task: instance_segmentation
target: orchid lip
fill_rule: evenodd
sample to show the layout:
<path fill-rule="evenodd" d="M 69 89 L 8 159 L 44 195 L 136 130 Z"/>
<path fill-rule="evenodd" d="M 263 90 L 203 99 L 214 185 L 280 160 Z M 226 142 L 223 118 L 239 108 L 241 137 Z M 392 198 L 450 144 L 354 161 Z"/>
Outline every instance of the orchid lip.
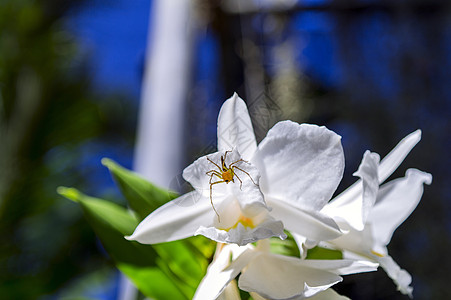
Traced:
<path fill-rule="evenodd" d="M 236 223 L 232 226 L 227 228 L 222 228 L 218 227 L 218 229 L 229 231 L 229 230 L 237 228 L 239 225 L 240 223 L 243 227 L 247 228 L 251 228 L 252 229 L 256 227 L 252 218 L 250 218 L 246 217 L 241 214 L 239 218 Z"/>

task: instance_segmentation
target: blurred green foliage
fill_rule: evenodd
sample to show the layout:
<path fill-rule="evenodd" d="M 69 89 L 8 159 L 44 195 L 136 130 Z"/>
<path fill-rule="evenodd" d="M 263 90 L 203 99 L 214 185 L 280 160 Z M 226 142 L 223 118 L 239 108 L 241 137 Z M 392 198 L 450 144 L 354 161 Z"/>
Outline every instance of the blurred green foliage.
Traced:
<path fill-rule="evenodd" d="M 85 216 L 118 268 L 126 275 L 145 296 L 156 299 L 192 299 L 199 283 L 205 274 L 210 260 L 213 254 L 216 243 L 202 236 L 193 237 L 178 241 L 153 245 L 144 245 L 134 241 L 127 241 L 124 236 L 131 235 L 138 224 L 146 215 L 165 203 L 175 198 L 175 194 L 155 186 L 138 175 L 118 165 L 113 161 L 104 159 L 103 163 L 109 168 L 115 179 L 119 184 L 121 191 L 127 199 L 130 209 L 121 206 L 106 200 L 86 196 L 73 188 L 59 188 L 57 192 L 69 199 L 78 202 L 82 208 Z"/>
<path fill-rule="evenodd" d="M 92 184 L 86 173 L 88 168 L 80 168 L 86 142 L 93 141 L 97 144 L 111 145 L 116 144 L 133 149 L 135 109 L 124 95 L 99 96 L 91 92 L 88 74 L 84 57 L 80 55 L 75 39 L 64 28 L 64 15 L 84 1 L 16 0 L 1 0 L 0 5 L 0 235 L 0 294 L 3 299 L 34 299 L 42 295 L 54 293 L 79 274 L 87 273 L 106 266 L 97 249 L 95 236 L 73 203 L 63 201 L 55 192 L 56 184 L 73 184 L 88 190 Z"/>

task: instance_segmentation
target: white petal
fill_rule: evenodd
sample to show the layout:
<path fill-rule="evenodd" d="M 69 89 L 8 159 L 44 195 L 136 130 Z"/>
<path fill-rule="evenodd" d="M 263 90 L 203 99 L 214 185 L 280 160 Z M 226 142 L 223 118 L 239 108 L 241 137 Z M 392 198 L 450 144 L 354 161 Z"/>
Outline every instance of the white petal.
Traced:
<path fill-rule="evenodd" d="M 201 226 L 196 232 L 196 235 L 201 234 L 215 241 L 223 243 L 233 243 L 241 246 L 258 241 L 259 240 L 266 239 L 272 237 L 278 237 L 282 239 L 286 238 L 284 231 L 283 223 L 272 218 L 268 217 L 267 220 L 259 224 L 255 228 L 245 227 L 240 223 L 234 228 L 228 230 L 224 230 L 213 227 L 205 227 Z"/>
<path fill-rule="evenodd" d="M 352 264 L 350 266 L 339 269 L 338 275 L 346 275 L 359 273 L 376 271 L 379 265 L 378 263 L 373 262 L 364 260 L 360 260 L 356 261 L 354 260 Z"/>
<path fill-rule="evenodd" d="M 357 183 L 357 188 L 354 188 L 352 192 L 345 191 L 335 198 L 325 206 L 322 212 L 330 216 L 336 220 L 344 221 L 357 230 L 363 230 L 363 228 L 369 213 L 375 203 L 379 187 L 378 174 L 379 161 L 380 159 L 378 154 L 366 151 L 358 170 L 358 171 L 353 174 L 361 178 Z"/>
<path fill-rule="evenodd" d="M 252 299 L 257 300 L 268 300 L 264 298 L 258 294 L 254 292 L 251 292 L 249 293 L 252 298 Z"/>
<path fill-rule="evenodd" d="M 398 167 L 415 145 L 420 141 L 421 137 L 421 130 L 417 130 L 410 134 L 400 141 L 396 147 L 388 154 L 385 157 L 380 163 L 379 172 L 379 182 L 381 183 L 385 181 Z"/>
<path fill-rule="evenodd" d="M 231 247 L 229 247 L 233 245 L 225 245 L 222 249 L 218 256 L 215 257 L 215 259 L 209 266 L 206 274 L 199 285 L 197 289 L 193 299 L 215 299 L 216 296 L 222 292 L 229 281 L 233 279 L 228 276 L 224 276 L 219 279 L 221 271 L 225 269 L 230 263 Z"/>
<path fill-rule="evenodd" d="M 256 254 L 255 251 L 248 249 L 243 252 L 237 259 L 230 263 L 230 257 L 234 247 L 238 247 L 234 245 L 226 245 L 222 250 L 214 262 L 210 264 L 206 275 L 202 280 L 196 291 L 193 299 L 201 300 L 208 299 L 216 299 L 223 291 L 229 282 L 235 278 L 248 263 Z"/>
<path fill-rule="evenodd" d="M 333 290 L 334 289 L 329 288 L 329 289 L 319 293 L 308 299 L 313 300 L 351 300 L 348 297 L 340 295 Z"/>
<path fill-rule="evenodd" d="M 193 236 L 200 226 L 211 226 L 216 216 L 211 207 L 209 200 L 201 197 L 197 192 L 191 192 L 181 196 L 162 206 L 145 218 L 137 227 L 131 236 L 125 237 L 129 240 L 135 240 L 141 243 L 148 244 L 152 244 L 177 240 Z"/>
<path fill-rule="evenodd" d="M 220 178 L 214 175 L 212 176 L 206 173 L 214 170 L 220 172 L 222 175 L 221 166 L 221 157 L 223 157 L 225 153 L 223 152 L 216 152 L 211 154 L 201 157 L 196 160 L 190 165 L 183 170 L 183 178 L 187 181 L 200 193 L 205 197 L 210 197 L 210 178 L 212 183 L 213 182 L 221 180 Z M 213 192 L 213 197 L 226 194 L 228 190 L 227 187 L 229 187 L 225 184 L 218 184 L 214 185 Z M 229 164 L 231 159 L 238 159 L 239 154 L 235 151 L 233 151 L 227 155 L 226 160 Z M 208 161 L 211 160 L 212 162 Z"/>
<path fill-rule="evenodd" d="M 398 144 L 384 159 L 380 162 L 378 171 L 379 183 L 381 183 L 387 179 L 397 168 L 416 144 L 420 141 L 421 137 L 421 130 L 418 130 L 406 136 L 403 140 L 401 140 Z M 354 201 L 354 200 L 361 192 L 361 181 L 359 180 L 352 185 L 334 199 L 333 202 L 340 199 L 339 203 L 343 204 Z"/>
<path fill-rule="evenodd" d="M 331 260 L 311 259 L 300 260 L 299 264 L 307 267 L 322 270 L 329 271 L 338 275 L 346 275 L 365 272 L 376 271 L 379 264 L 364 260 L 342 259 Z"/>
<path fill-rule="evenodd" d="M 341 281 L 341 277 L 331 272 L 306 267 L 299 263 L 302 260 L 291 257 L 265 253 L 253 259 L 243 271 L 239 280 L 239 285 L 240 289 L 250 292 L 255 292 L 264 297 L 270 299 L 289 299 L 300 295 L 311 296 Z"/>
<path fill-rule="evenodd" d="M 272 198 L 268 198 L 268 204 L 272 209 L 271 214 L 274 218 L 282 221 L 285 228 L 309 239 L 315 241 L 330 240 L 339 237 L 342 233 L 336 223 L 329 217 L 318 212 L 303 210 L 293 206 L 290 204 L 280 200 L 276 200 Z"/>
<path fill-rule="evenodd" d="M 329 270 L 333 271 L 335 269 L 334 273 L 335 273 L 339 275 L 346 275 L 359 273 L 376 271 L 379 265 L 379 264 L 371 261 L 363 260 L 352 260 L 342 259 L 341 261 L 349 263 L 348 265 L 342 266 L 335 266 L 333 262 L 330 261 L 332 260 L 327 260 L 323 261 L 328 265 Z"/>
<path fill-rule="evenodd" d="M 203 235 L 215 241 L 222 243 L 234 243 L 240 245 L 244 245 L 271 237 L 278 237 L 282 239 L 286 238 L 284 231 L 283 223 L 270 216 L 266 206 L 262 207 L 258 202 L 255 206 L 248 205 L 246 211 L 242 210 L 236 198 L 231 195 L 223 200 L 216 208 L 219 216 L 215 220 L 213 224 L 209 226 L 200 226 L 195 235 Z"/>
<path fill-rule="evenodd" d="M 372 224 L 374 239 L 379 243 L 383 245 L 387 245 L 391 239 L 392 235 L 395 230 L 412 212 L 418 204 L 423 193 L 423 184 L 430 184 L 432 180 L 432 176 L 428 173 L 423 172 L 416 169 L 408 169 L 405 177 L 391 181 L 380 188 L 376 202 L 369 216 L 368 222 Z"/>
<path fill-rule="evenodd" d="M 264 194 L 288 201 L 293 201 L 294 205 L 304 209 L 319 210 L 327 203 L 341 180 L 344 168 L 344 157 L 340 136 L 324 127 L 306 124 L 299 124 L 289 121 L 283 121 L 276 124 L 268 133 L 264 140 L 259 144 L 258 149 L 252 161 L 258 168 L 262 177 L 260 182 L 260 186 Z"/>
<path fill-rule="evenodd" d="M 237 284 L 236 280 L 231 280 L 233 281 L 229 282 L 224 290 L 217 299 L 220 300 L 241 300 L 240 293 Z"/>
<path fill-rule="evenodd" d="M 338 238 L 327 242 L 331 246 L 336 249 L 344 250 L 348 250 L 353 252 L 362 256 L 368 256 L 375 247 L 374 240 L 372 234 L 371 225 L 367 224 L 362 231 L 358 231 L 352 228 L 348 228 L 343 225 L 340 226 L 347 230 L 347 232 Z"/>
<path fill-rule="evenodd" d="M 184 169 L 183 174 L 184 179 L 190 183 L 195 189 L 205 197 L 210 198 L 215 203 L 222 200 L 231 194 L 235 195 L 243 209 L 250 205 L 258 205 L 266 209 L 265 201 L 258 185 L 260 176 L 257 168 L 250 163 L 242 160 L 242 158 L 237 150 L 235 149 L 225 152 L 216 152 L 200 158 Z M 221 176 L 223 172 L 222 167 L 222 158 L 227 168 L 232 168 L 233 174 L 232 181 L 226 183 Z M 218 171 L 215 174 L 210 171 Z"/>
<path fill-rule="evenodd" d="M 402 293 L 408 295 L 411 299 L 412 297 L 413 288 L 410 286 L 412 279 L 411 275 L 405 270 L 400 268 L 394 260 L 389 256 L 378 258 L 378 261 L 383 269 L 384 269 L 389 277 L 392 278 L 396 285 L 398 290 Z"/>
<path fill-rule="evenodd" d="M 218 127 L 217 131 L 218 135 L 218 150 L 223 152 L 227 150 L 230 150 L 236 147 L 240 153 L 241 153 L 245 160 L 249 160 L 253 155 L 257 148 L 254 132 L 247 108 L 245 103 L 235 92 L 232 97 L 225 101 L 221 108 L 218 118 Z"/>
<path fill-rule="evenodd" d="M 333 283 L 331 284 L 320 286 L 311 287 L 307 284 L 305 284 L 304 290 L 304 294 L 306 298 L 310 298 L 317 294 L 322 292 L 328 289 L 333 285 L 336 283 Z"/>
<path fill-rule="evenodd" d="M 242 210 L 248 215 L 251 216 L 258 214 L 263 210 L 267 210 L 266 204 L 262 193 L 260 189 L 259 184 L 260 175 L 256 167 L 249 163 L 244 162 L 240 162 L 235 164 L 236 168 L 234 170 L 236 179 L 235 177 L 234 183 L 229 183 L 230 189 L 240 205 Z M 261 207 L 258 210 L 257 207 Z"/>
<path fill-rule="evenodd" d="M 313 241 L 309 240 L 305 237 L 292 231 L 289 233 L 291 233 L 297 245 L 300 252 L 300 257 L 301 259 L 305 259 L 307 255 L 308 250 L 315 247 L 318 243 L 317 241 Z"/>

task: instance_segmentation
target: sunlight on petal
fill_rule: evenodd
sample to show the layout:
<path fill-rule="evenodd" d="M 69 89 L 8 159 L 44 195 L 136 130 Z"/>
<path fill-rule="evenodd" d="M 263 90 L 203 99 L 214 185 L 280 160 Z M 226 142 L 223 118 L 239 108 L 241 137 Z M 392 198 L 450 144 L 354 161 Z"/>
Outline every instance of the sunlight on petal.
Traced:
<path fill-rule="evenodd" d="M 378 176 L 379 156 L 377 153 L 371 153 L 370 151 L 366 151 L 358 170 L 358 171 L 353 174 L 361 178 L 357 183 L 358 188 L 354 188 L 351 192 L 346 191 L 342 193 L 326 205 L 322 211 L 324 213 L 337 220 L 344 221 L 357 230 L 363 230 L 367 218 L 370 211 L 375 203 L 379 186 Z"/>
<path fill-rule="evenodd" d="M 413 148 L 421 139 L 421 130 L 417 130 L 410 134 L 400 141 L 392 151 L 384 157 L 380 164 L 379 173 L 379 182 L 381 183 L 385 181 L 398 167 Z"/>
<path fill-rule="evenodd" d="M 210 266 L 205 277 L 204 277 L 197 290 L 193 299 L 197 300 L 212 299 L 216 299 L 223 291 L 229 282 L 233 280 L 251 260 L 255 258 L 256 252 L 248 248 L 243 248 L 245 249 L 234 261 L 230 262 L 231 254 L 237 250 L 233 248 L 238 246 L 234 245 L 225 245 L 218 257 Z"/>
<path fill-rule="evenodd" d="M 310 298 L 308 299 L 311 300 L 351 300 L 348 297 L 340 295 L 331 288 L 328 289 L 317 294 Z"/>
<path fill-rule="evenodd" d="M 391 181 L 381 187 L 374 207 L 370 214 L 368 222 L 372 224 L 373 233 L 376 240 L 383 245 L 387 245 L 390 241 L 393 233 L 400 224 L 409 216 L 419 203 L 423 194 L 423 184 L 431 184 L 432 180 L 432 176 L 428 173 L 423 172 L 416 169 L 407 169 L 405 177 Z"/>
<path fill-rule="evenodd" d="M 299 208 L 317 210 L 322 208 L 330 199 L 341 180 L 344 168 L 344 157 L 340 136 L 324 127 L 307 124 L 299 124 L 289 121 L 281 121 L 269 130 L 268 134 L 259 145 L 255 157 L 251 160 L 258 168 L 262 177 L 260 181 L 260 186 L 264 194 L 289 201 Z"/>
<path fill-rule="evenodd" d="M 295 207 L 290 204 L 283 201 L 270 198 L 268 198 L 268 205 L 272 208 L 271 215 L 276 219 L 282 220 L 286 229 L 287 229 L 314 241 L 330 240 L 338 237 L 343 234 L 334 220 L 329 217 L 318 212 L 301 210 Z"/>
<path fill-rule="evenodd" d="M 125 237 L 129 240 L 134 240 L 141 243 L 152 244 L 177 240 L 193 236 L 200 226 L 208 226 L 214 222 L 215 214 L 211 207 L 209 200 L 201 197 L 197 192 L 190 192 L 160 207 L 143 220 L 137 227 L 131 236 Z"/>
<path fill-rule="evenodd" d="M 235 93 L 232 97 L 225 101 L 221 108 L 218 118 L 218 127 L 217 131 L 218 139 L 218 150 L 223 151 L 230 150 L 236 147 L 237 149 L 242 155 L 245 160 L 249 160 L 253 155 L 257 148 L 256 141 L 252 124 L 245 102 Z"/>
<path fill-rule="evenodd" d="M 276 299 L 286 299 L 301 295 L 312 296 L 336 283 L 340 282 L 342 278 L 332 272 L 306 267 L 299 263 L 302 260 L 292 257 L 269 254 L 265 253 L 253 259 L 242 273 L 239 280 L 239 285 L 240 289 L 250 292 L 256 292 L 265 298 Z"/>

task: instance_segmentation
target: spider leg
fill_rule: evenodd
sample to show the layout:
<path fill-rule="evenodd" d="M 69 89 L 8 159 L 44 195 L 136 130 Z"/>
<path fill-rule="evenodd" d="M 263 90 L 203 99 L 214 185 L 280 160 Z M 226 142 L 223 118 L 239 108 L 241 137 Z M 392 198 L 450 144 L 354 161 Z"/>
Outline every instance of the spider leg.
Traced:
<path fill-rule="evenodd" d="M 224 162 L 226 159 L 227 153 L 231 153 L 232 151 L 231 150 L 227 150 L 226 152 L 225 150 L 224 158 Z"/>
<path fill-rule="evenodd" d="M 218 218 L 218 222 L 220 223 L 220 217 L 217 211 L 214 206 L 212 198 L 212 188 L 214 184 L 222 183 L 226 181 L 222 180 L 221 181 L 217 181 L 212 183 L 210 183 L 210 198 L 212 207 L 216 214 Z M 213 175 L 212 173 L 211 177 L 211 179 Z"/>
<path fill-rule="evenodd" d="M 221 179 L 222 179 L 221 173 L 217 172 L 219 171 L 213 170 L 209 170 L 211 171 L 207 171 L 206 174 L 206 175 L 210 175 L 213 174 L 217 176 Z"/>
<path fill-rule="evenodd" d="M 251 180 L 254 184 L 254 185 L 258 186 L 259 185 L 255 183 L 253 179 L 250 175 L 249 173 L 238 167 L 234 166 L 232 167 L 235 169 L 237 169 L 241 171 L 247 175 Z"/>
<path fill-rule="evenodd" d="M 242 190 L 242 181 L 236 173 L 233 174 L 237 177 L 236 178 L 240 181 L 240 190 Z"/>
<path fill-rule="evenodd" d="M 218 177 L 220 179 L 222 179 L 221 175 L 218 171 L 214 170 L 211 170 L 205 173 L 208 175 L 210 175 L 209 185 L 210 184 L 212 184 L 212 182 L 211 182 L 213 178 L 214 175 Z M 208 173 L 212 172 L 211 173 L 211 174 Z"/>
<path fill-rule="evenodd" d="M 209 174 L 208 173 L 207 171 L 207 175 L 210 175 L 209 185 L 210 184 L 211 186 L 211 180 L 212 182 L 213 175 L 215 175 L 213 172 L 211 175 Z M 212 171 L 208 171 L 210 172 Z"/>
<path fill-rule="evenodd" d="M 231 150 L 227 150 L 226 152 L 225 150 L 224 156 L 221 156 L 221 159 L 222 171 L 226 172 L 225 171 L 230 168 L 230 166 L 228 167 L 227 168 L 226 161 L 227 154 L 232 152 Z"/>
<path fill-rule="evenodd" d="M 206 157 L 208 161 L 215 165 L 220 171 L 222 171 L 221 167 L 217 164 L 207 157 Z"/>
<path fill-rule="evenodd" d="M 235 164 L 242 161 L 243 162 L 250 164 L 249 163 L 249 162 L 242 159 L 240 159 L 230 164 L 229 167 L 230 168 Z"/>

